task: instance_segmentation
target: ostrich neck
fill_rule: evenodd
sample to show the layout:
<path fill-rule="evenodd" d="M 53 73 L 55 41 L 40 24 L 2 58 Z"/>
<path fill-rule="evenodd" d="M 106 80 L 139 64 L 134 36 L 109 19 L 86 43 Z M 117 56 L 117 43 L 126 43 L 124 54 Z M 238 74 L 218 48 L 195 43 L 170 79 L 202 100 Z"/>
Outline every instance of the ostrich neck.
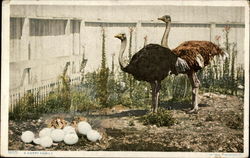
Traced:
<path fill-rule="evenodd" d="M 171 23 L 169 22 L 167 23 L 166 24 L 166 28 L 163 36 L 161 41 L 161 45 L 164 47 L 169 48 L 168 45 L 168 38 L 170 30 L 171 25 L 170 27 Z"/>
<path fill-rule="evenodd" d="M 119 54 L 119 63 L 122 69 L 124 69 L 126 66 L 125 60 L 123 58 L 123 54 L 124 54 L 127 42 L 127 39 L 125 39 L 121 42 L 121 46 Z"/>

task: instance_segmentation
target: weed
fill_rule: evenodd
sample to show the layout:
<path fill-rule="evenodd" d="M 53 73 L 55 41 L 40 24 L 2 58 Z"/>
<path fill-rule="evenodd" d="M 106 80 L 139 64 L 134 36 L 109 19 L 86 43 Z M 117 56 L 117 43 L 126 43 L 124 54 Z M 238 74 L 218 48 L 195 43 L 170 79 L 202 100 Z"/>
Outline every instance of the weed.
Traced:
<path fill-rule="evenodd" d="M 142 119 L 144 125 L 155 125 L 159 127 L 162 126 L 171 126 L 175 124 L 176 122 L 175 118 L 174 118 L 172 113 L 171 111 L 160 108 L 158 112 L 156 113 L 150 113 L 143 116 Z"/>

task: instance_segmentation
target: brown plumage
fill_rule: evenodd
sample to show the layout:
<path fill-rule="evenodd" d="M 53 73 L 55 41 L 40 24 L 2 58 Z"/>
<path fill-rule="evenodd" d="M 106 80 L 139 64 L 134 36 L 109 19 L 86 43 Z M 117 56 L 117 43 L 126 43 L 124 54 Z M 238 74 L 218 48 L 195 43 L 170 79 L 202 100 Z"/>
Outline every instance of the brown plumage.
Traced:
<path fill-rule="evenodd" d="M 198 110 L 198 94 L 200 83 L 200 82 L 197 76 L 196 72 L 209 64 L 211 59 L 216 55 L 226 55 L 218 46 L 213 43 L 209 41 L 186 41 L 180 45 L 176 48 L 172 50 L 172 53 L 176 54 L 178 57 L 177 61 L 175 65 L 175 70 L 177 71 L 171 72 L 177 75 L 178 73 L 182 73 L 187 74 L 192 86 L 192 102 L 193 108 L 190 112 L 190 113 L 195 112 Z M 161 45 L 164 47 L 169 48 L 168 45 L 168 38 L 170 30 L 171 24 L 171 18 L 168 14 L 164 16 L 157 19 L 160 20 L 166 23 L 166 27 L 161 41 Z M 182 68 L 185 67 L 184 69 Z"/>
<path fill-rule="evenodd" d="M 224 54 L 223 50 L 213 43 L 208 41 L 187 41 L 185 42 L 184 42 L 174 49 L 171 51 L 175 54 L 186 61 L 190 68 L 192 70 L 196 72 L 201 69 L 204 68 L 199 65 L 199 64 L 196 57 L 200 54 L 203 59 L 204 63 L 204 67 L 208 65 L 214 56 L 218 55 L 222 55 Z"/>

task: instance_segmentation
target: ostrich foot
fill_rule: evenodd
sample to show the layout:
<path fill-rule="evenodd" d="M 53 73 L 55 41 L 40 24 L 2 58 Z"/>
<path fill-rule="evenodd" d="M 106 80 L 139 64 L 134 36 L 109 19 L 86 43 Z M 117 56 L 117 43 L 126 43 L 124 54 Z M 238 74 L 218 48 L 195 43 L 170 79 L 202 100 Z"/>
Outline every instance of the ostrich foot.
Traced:
<path fill-rule="evenodd" d="M 186 113 L 190 113 L 189 114 L 197 113 L 199 108 L 198 107 L 197 105 L 196 107 L 195 107 L 191 110 Z"/>
<path fill-rule="evenodd" d="M 157 113 L 157 109 L 153 108 L 151 108 L 149 112 L 152 113 Z"/>

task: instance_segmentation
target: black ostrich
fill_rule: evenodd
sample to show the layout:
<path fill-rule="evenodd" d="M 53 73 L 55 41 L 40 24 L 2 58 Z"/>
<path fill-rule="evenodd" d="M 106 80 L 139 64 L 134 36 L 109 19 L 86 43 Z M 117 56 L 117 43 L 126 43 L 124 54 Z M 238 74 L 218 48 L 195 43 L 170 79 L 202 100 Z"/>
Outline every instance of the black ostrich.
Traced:
<path fill-rule="evenodd" d="M 179 65 L 175 66 L 177 62 L 177 55 L 172 53 L 170 49 L 168 48 L 163 47 L 157 44 L 149 44 L 143 47 L 143 48 L 133 55 L 131 59 L 127 65 L 124 59 L 123 60 L 123 55 L 126 47 L 127 41 L 126 34 L 122 33 L 115 36 L 115 37 L 121 40 L 121 46 L 119 54 L 119 63 L 122 71 L 126 72 L 133 75 L 136 80 L 149 82 L 151 86 L 152 90 L 152 112 L 157 112 L 158 104 L 159 93 L 161 86 L 161 81 L 166 77 L 167 77 L 170 72 L 175 72 L 176 67 L 181 67 L 187 71 L 189 67 L 183 67 L 183 65 Z"/>

